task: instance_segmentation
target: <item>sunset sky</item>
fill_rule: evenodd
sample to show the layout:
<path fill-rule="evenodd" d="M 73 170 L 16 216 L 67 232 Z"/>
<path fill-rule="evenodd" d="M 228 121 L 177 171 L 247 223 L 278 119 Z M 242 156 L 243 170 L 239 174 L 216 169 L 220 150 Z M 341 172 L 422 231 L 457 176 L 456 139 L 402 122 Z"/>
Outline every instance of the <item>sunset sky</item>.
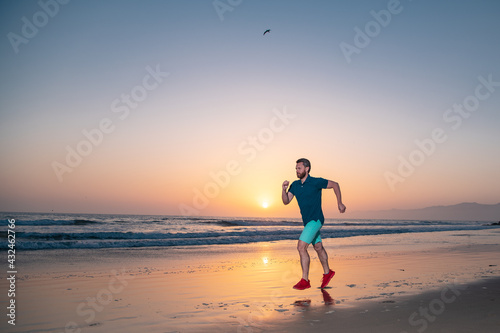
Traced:
<path fill-rule="evenodd" d="M 333 191 L 323 192 L 325 216 L 349 218 L 350 211 L 415 208 L 470 202 L 493 204 L 500 202 L 500 2 L 491 0 L 431 1 L 420 0 L 308 1 L 221 0 L 187 1 L 11 1 L 0 3 L 1 61 L 0 117 L 1 185 L 0 211 L 11 211 L 225 216 L 300 217 L 296 202 L 284 207 L 281 201 L 281 185 L 284 180 L 295 181 L 295 160 L 303 156 L 312 160 L 312 174 L 339 182 L 348 212 L 342 216 L 337 212 Z"/>

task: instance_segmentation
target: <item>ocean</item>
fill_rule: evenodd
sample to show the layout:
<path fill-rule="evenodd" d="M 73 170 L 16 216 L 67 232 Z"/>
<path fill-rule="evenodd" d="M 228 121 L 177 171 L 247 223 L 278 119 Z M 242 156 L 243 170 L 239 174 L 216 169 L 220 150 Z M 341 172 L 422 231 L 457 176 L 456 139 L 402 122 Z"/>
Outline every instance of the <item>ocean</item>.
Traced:
<path fill-rule="evenodd" d="M 215 244 L 229 244 L 298 239 L 303 227 L 301 219 L 275 218 L 244 218 L 129 215 L 22 213 L 0 213 L 4 225 L 1 229 L 2 238 L 7 239 L 8 219 L 15 219 L 15 240 L 16 250 L 47 250 L 51 249 L 159 247 L 206 245 Z M 370 235 L 405 233 L 467 230 L 477 230 L 495 228 L 490 222 L 478 221 L 449 221 L 342 219 L 326 219 L 321 231 L 322 239 Z M 0 246 L 6 248 L 9 242 L 5 241 Z"/>

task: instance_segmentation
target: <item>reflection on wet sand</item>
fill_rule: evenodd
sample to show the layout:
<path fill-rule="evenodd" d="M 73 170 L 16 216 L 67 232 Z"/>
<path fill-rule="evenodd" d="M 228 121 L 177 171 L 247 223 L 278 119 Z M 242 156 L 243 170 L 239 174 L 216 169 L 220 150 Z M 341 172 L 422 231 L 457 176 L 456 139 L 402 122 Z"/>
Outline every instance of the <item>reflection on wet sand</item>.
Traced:
<path fill-rule="evenodd" d="M 321 292 L 323 297 L 323 301 L 325 306 L 330 306 L 335 304 L 335 301 L 331 296 L 325 289 L 321 289 Z M 298 300 L 293 303 L 294 306 L 305 307 L 309 307 L 311 304 L 311 299 L 306 299 L 302 300 Z"/>

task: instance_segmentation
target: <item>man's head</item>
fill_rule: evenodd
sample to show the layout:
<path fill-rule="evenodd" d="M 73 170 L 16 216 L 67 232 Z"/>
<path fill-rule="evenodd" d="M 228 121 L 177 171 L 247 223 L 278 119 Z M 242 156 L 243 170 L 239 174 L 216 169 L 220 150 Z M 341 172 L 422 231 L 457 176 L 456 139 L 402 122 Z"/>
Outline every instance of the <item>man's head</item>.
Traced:
<path fill-rule="evenodd" d="M 297 177 L 300 179 L 302 179 L 308 175 L 311 169 L 311 165 L 309 160 L 304 158 L 301 158 L 296 161 L 296 169 Z"/>

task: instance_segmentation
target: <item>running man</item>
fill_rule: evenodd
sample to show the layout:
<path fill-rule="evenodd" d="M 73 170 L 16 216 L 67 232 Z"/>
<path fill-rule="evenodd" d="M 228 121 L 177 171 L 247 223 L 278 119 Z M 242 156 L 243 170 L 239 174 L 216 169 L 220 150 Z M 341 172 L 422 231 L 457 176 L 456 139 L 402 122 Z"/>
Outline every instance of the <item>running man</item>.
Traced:
<path fill-rule="evenodd" d="M 340 213 L 344 213 L 346 209 L 345 205 L 343 204 L 339 184 L 333 181 L 322 178 L 318 178 L 310 176 L 311 165 L 309 160 L 302 158 L 296 161 L 296 174 L 299 179 L 293 182 L 289 188 L 289 183 L 286 179 L 282 185 L 282 200 L 285 205 L 289 204 L 295 195 L 296 196 L 302 217 L 304 229 L 299 239 L 297 247 L 299 253 L 302 270 L 302 279 L 292 288 L 303 290 L 311 287 L 308 277 L 309 273 L 310 258 L 308 252 L 308 246 L 312 243 L 324 270 L 321 288 L 325 288 L 336 273 L 330 269 L 328 262 L 328 256 L 322 244 L 320 234 L 320 230 L 324 222 L 324 217 L 321 205 L 321 199 L 322 189 L 328 189 L 332 188 L 337 198 L 337 202 Z"/>

